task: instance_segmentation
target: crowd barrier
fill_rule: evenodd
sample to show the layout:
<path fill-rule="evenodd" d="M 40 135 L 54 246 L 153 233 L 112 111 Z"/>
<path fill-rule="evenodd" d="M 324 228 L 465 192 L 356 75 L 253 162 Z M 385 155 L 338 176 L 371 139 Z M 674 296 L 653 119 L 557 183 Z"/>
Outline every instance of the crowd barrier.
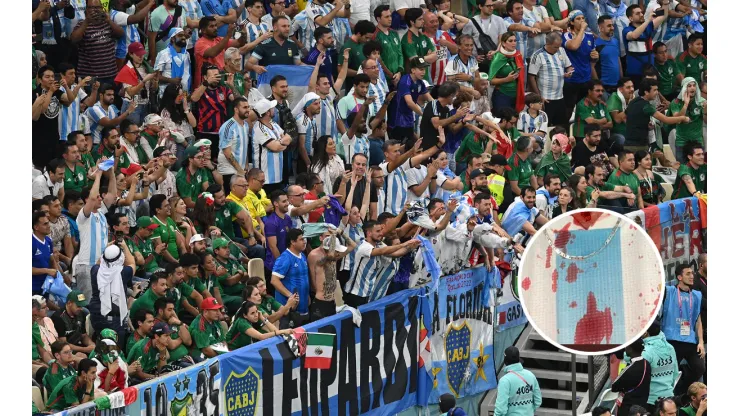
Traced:
<path fill-rule="evenodd" d="M 416 405 L 423 406 L 436 403 L 440 394 L 450 393 L 462 398 L 497 387 L 493 343 L 494 327 L 501 330 L 525 324 L 526 320 L 516 297 L 509 284 L 505 284 L 493 314 L 495 288 L 501 288 L 501 279 L 496 268 L 491 273 L 479 267 L 441 278 L 437 289 L 430 285 L 394 294 L 360 308 L 361 322 L 348 310 L 305 326 L 306 332 L 336 333 L 331 368 L 324 370 L 304 369 L 303 358 L 295 358 L 287 344 L 276 338 L 262 341 L 166 376 L 129 388 L 124 400 L 89 403 L 56 414 L 60 416 L 106 416 L 133 415 L 160 416 L 341 415 L 381 415 L 397 413 Z M 674 275 L 676 265 L 681 262 L 695 263 L 703 248 L 703 232 L 706 228 L 696 197 L 668 202 L 628 214 L 645 228 L 658 247 L 669 279 Z"/>

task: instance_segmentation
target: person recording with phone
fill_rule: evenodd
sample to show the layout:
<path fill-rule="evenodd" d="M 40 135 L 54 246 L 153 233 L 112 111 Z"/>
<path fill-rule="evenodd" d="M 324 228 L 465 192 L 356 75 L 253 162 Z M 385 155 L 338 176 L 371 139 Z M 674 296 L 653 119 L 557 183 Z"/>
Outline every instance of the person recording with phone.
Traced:
<path fill-rule="evenodd" d="M 90 313 L 91 321 L 94 331 L 99 332 L 106 328 L 114 330 L 118 335 L 118 340 L 124 340 L 128 331 L 127 317 L 129 314 L 127 288 L 132 287 L 132 282 L 136 267 L 135 260 L 122 236 L 116 236 L 113 242 L 109 243 L 98 263 L 91 268 L 92 297 L 88 306 Z"/>

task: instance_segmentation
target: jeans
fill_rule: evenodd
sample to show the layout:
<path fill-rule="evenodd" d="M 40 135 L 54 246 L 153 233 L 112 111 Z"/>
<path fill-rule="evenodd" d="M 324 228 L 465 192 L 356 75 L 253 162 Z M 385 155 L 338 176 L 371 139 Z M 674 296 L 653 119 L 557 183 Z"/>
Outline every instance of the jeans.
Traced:
<path fill-rule="evenodd" d="M 145 117 L 147 114 L 147 108 L 148 104 L 141 104 L 137 106 L 136 110 L 126 118 L 139 126 L 141 126 Z M 125 99 L 123 102 L 121 112 L 124 113 L 131 104 L 131 101 Z"/>
<path fill-rule="evenodd" d="M 248 248 L 246 254 L 248 258 L 260 258 L 264 260 L 266 251 L 264 247 L 260 244 L 256 244 L 249 246 L 246 239 L 238 238 L 236 237 L 232 240 Z"/>

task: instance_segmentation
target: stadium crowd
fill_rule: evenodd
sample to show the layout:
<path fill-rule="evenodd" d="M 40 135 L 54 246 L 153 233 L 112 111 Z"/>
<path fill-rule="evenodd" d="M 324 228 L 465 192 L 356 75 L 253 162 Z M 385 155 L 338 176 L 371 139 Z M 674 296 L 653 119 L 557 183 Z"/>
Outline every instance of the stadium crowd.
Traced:
<path fill-rule="evenodd" d="M 49 409 L 60 410 L 263 339 L 291 333 L 297 326 L 335 314 L 339 304 L 354 308 L 429 280 L 423 253 L 433 253 L 445 275 L 473 266 L 504 267 L 504 253 L 521 252 L 529 236 L 552 217 L 574 209 L 596 206 L 624 213 L 674 199 L 706 194 L 706 0 L 469 0 L 469 17 L 452 12 L 450 0 L 200 0 L 78 0 L 33 0 L 32 248 L 33 376 L 46 391 Z M 706 256 L 695 277 L 690 267 L 680 269 L 676 290 L 667 289 L 663 323 L 626 351 L 630 364 L 614 385 L 625 392 L 623 402 L 667 414 L 706 415 L 705 355 L 706 331 Z M 259 93 L 256 80 L 275 64 L 313 67 L 306 94 L 296 103 L 287 102 L 292 80 L 278 74 L 269 80 L 270 95 Z M 50 285 L 71 287 L 66 297 L 53 296 Z M 675 390 L 673 386 L 682 358 L 688 363 Z"/>

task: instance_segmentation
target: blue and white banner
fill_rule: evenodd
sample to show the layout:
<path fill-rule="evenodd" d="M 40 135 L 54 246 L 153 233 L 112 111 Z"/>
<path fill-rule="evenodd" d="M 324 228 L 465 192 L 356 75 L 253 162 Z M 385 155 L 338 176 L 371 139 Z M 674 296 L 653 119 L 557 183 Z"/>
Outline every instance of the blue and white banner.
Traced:
<path fill-rule="evenodd" d="M 436 292 L 430 292 L 423 302 L 423 327 L 429 330 L 431 343 L 431 365 L 426 365 L 432 379 L 432 392 L 428 399 L 429 404 L 438 403 L 439 396 L 448 392 L 459 398 L 495 388 L 497 384 L 493 355 L 493 339 L 494 333 L 493 304 L 496 273 L 487 271 L 483 266 L 464 270 L 454 275 L 443 277 Z"/>
<path fill-rule="evenodd" d="M 350 312 L 345 312 L 305 326 L 306 332 L 336 333 L 332 357 L 332 367 L 326 370 L 304 369 L 303 358 L 295 358 L 286 343 L 276 338 L 255 344 L 219 357 L 226 381 L 223 386 L 225 407 L 223 414 L 229 416 L 264 415 L 385 415 L 397 413 L 418 404 L 424 405 L 428 396 L 429 380 L 420 383 L 420 374 L 423 379 L 427 375 L 419 369 L 419 325 L 421 289 L 400 292 L 359 308 L 363 318 L 360 327 L 355 326 Z"/>
<path fill-rule="evenodd" d="M 289 86 L 287 99 L 291 106 L 291 108 L 299 102 L 308 91 L 308 86 L 314 67 L 305 65 L 267 65 L 265 73 L 259 74 L 257 80 L 257 89 L 264 97 L 268 97 L 272 94 L 270 85 L 270 81 L 277 75 L 281 75 L 286 78 Z"/>

